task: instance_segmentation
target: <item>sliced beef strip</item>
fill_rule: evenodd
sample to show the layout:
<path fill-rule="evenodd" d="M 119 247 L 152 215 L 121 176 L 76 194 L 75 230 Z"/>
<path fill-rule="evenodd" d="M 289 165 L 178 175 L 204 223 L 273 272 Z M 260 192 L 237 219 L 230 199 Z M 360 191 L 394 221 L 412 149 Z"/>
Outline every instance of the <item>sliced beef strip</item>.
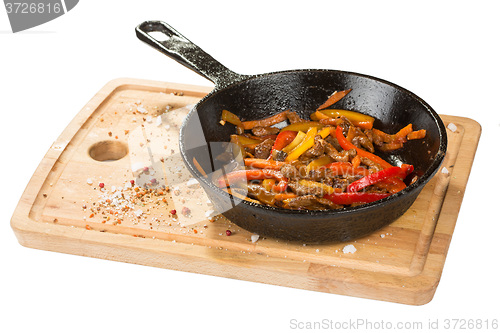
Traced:
<path fill-rule="evenodd" d="M 275 127 L 265 127 L 257 126 L 252 129 L 252 133 L 256 136 L 262 137 L 265 136 L 270 135 L 274 135 L 279 133 L 280 129 Z"/>
<path fill-rule="evenodd" d="M 287 178 L 292 180 L 294 179 L 307 178 L 306 169 L 306 165 L 305 165 L 299 161 L 292 161 L 294 162 L 284 164 L 281 168 L 280 170 L 283 175 Z"/>
<path fill-rule="evenodd" d="M 270 139 L 266 139 L 255 147 L 255 155 L 254 153 L 255 158 L 262 159 L 267 159 L 270 155 L 271 150 L 274 143 L 274 140 Z"/>
<path fill-rule="evenodd" d="M 310 157 L 317 157 L 324 154 L 325 150 L 325 147 L 328 143 L 324 140 L 323 140 L 321 136 L 317 135 L 314 140 L 314 145 L 303 154 L 305 158 Z"/>
<path fill-rule="evenodd" d="M 288 111 L 287 111 L 286 115 L 290 123 L 304 122 L 307 120 L 302 119 L 296 112 Z"/>
<path fill-rule="evenodd" d="M 383 170 L 383 168 L 380 164 L 376 163 L 369 159 L 365 157 L 361 157 L 361 163 L 367 166 L 375 172 Z"/>

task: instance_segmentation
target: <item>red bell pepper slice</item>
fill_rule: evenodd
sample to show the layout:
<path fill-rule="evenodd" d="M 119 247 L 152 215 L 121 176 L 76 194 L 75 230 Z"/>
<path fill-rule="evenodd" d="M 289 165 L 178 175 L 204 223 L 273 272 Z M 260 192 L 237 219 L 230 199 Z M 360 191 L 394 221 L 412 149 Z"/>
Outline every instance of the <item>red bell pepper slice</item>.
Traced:
<path fill-rule="evenodd" d="M 346 139 L 343 134 L 341 126 L 337 126 L 335 133 L 330 133 L 331 135 L 335 134 L 335 138 L 336 137 L 341 147 L 345 150 L 355 149 L 360 156 L 368 158 L 374 162 L 381 165 L 385 169 L 390 168 L 393 166 L 381 158 L 380 157 L 369 152 L 357 147 Z"/>
<path fill-rule="evenodd" d="M 347 188 L 347 192 L 356 192 L 366 187 L 380 182 L 386 180 L 391 180 L 388 183 L 395 185 L 393 190 L 398 189 L 396 192 L 407 187 L 402 180 L 409 174 L 414 170 L 413 166 L 408 164 L 404 164 L 400 167 L 393 167 L 376 172 L 368 175 L 350 184 Z"/>
<path fill-rule="evenodd" d="M 383 180 L 393 177 L 398 177 L 404 172 L 401 168 L 396 166 L 373 173 L 351 183 L 347 188 L 347 192 L 356 192 L 366 187 L 377 183 Z"/>
<path fill-rule="evenodd" d="M 387 193 L 381 193 L 359 192 L 351 192 L 347 193 L 337 193 L 327 194 L 323 196 L 325 198 L 337 204 L 342 205 L 350 205 L 354 203 L 368 203 L 376 201 L 384 198 L 392 194 Z"/>
<path fill-rule="evenodd" d="M 296 131 L 290 131 L 286 130 L 279 133 L 272 147 L 270 156 L 272 156 L 272 152 L 275 150 L 279 151 L 280 150 L 281 150 L 289 144 L 294 140 L 298 132 Z"/>
<path fill-rule="evenodd" d="M 250 170 L 240 170 L 234 171 L 220 177 L 217 182 L 219 187 L 225 187 L 229 185 L 238 181 L 259 180 L 270 178 L 278 179 L 280 182 L 288 180 L 284 177 L 282 173 L 276 170 L 268 169 L 252 169 Z M 279 184 L 276 186 L 280 186 Z"/>

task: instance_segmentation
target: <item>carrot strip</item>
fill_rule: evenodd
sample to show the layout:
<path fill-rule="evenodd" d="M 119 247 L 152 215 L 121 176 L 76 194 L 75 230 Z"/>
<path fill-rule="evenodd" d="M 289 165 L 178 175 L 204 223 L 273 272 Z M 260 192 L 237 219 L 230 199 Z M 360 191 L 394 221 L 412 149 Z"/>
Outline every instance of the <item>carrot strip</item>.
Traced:
<path fill-rule="evenodd" d="M 326 108 L 334 104 L 347 95 L 352 89 L 349 89 L 338 92 L 340 91 L 335 91 L 327 100 L 327 101 L 318 107 L 317 110 L 321 110 Z"/>
<path fill-rule="evenodd" d="M 245 158 L 244 161 L 245 166 L 248 166 L 256 168 L 267 169 L 279 170 L 286 163 L 273 160 L 260 159 L 254 158 Z"/>
<path fill-rule="evenodd" d="M 407 139 L 410 140 L 419 139 L 423 139 L 426 135 L 426 130 L 424 129 L 420 129 L 422 130 L 414 131 L 412 132 L 407 135 Z"/>
<path fill-rule="evenodd" d="M 278 123 L 283 121 L 287 119 L 287 110 L 267 118 L 263 119 L 250 121 L 246 121 L 242 123 L 245 130 L 248 130 L 259 126 L 263 127 L 267 127 Z"/>

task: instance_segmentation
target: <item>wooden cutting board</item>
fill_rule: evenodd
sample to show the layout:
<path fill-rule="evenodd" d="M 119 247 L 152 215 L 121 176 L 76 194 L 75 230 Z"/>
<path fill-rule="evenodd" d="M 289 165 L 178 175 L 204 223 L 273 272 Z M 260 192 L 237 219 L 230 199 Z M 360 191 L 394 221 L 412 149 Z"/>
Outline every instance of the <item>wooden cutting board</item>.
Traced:
<path fill-rule="evenodd" d="M 20 243 L 26 247 L 257 282 L 324 292 L 417 305 L 430 302 L 438 285 L 455 225 L 481 131 L 480 125 L 472 119 L 442 115 L 445 125 L 456 124 L 455 132 L 448 129 L 449 149 L 443 165 L 449 173 L 439 172 L 426 186 L 410 209 L 397 221 L 367 237 L 344 243 L 320 244 L 304 244 L 256 236 L 214 213 L 206 195 L 185 169 L 178 151 L 178 130 L 184 116 L 197 101 L 211 90 L 206 87 L 132 79 L 117 79 L 104 86 L 78 114 L 48 151 L 29 183 L 11 219 L 11 225 Z M 357 250 L 353 253 L 348 252 L 349 244 Z M 233 233 L 228 237 L 225 230 Z"/>

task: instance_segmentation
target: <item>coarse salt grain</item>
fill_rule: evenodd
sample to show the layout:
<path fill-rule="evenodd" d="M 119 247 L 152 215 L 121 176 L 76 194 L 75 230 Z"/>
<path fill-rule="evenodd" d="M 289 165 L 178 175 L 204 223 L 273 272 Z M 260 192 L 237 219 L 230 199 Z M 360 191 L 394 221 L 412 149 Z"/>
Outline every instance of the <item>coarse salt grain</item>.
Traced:
<path fill-rule="evenodd" d="M 147 116 L 146 118 L 146 122 L 151 123 L 152 123 L 152 116 Z"/>
<path fill-rule="evenodd" d="M 251 239 L 252 243 L 253 243 L 257 242 L 260 236 L 257 234 L 253 234 L 252 236 L 251 234 Z"/>
<path fill-rule="evenodd" d="M 90 185 L 92 185 L 93 182 L 91 178 L 88 178 L 87 180 L 87 184 Z"/>
<path fill-rule="evenodd" d="M 381 238 L 385 238 L 385 234 L 381 234 L 380 236 Z"/>
<path fill-rule="evenodd" d="M 457 126 L 453 123 L 449 123 L 447 127 L 450 131 L 455 132 L 457 130 Z"/>
<path fill-rule="evenodd" d="M 350 244 L 348 245 L 346 245 L 343 249 L 343 253 L 347 254 L 348 253 L 354 253 L 358 250 L 353 246 L 355 245 Z"/>
<path fill-rule="evenodd" d="M 449 174 L 449 170 L 445 167 L 443 167 L 441 171 L 443 174 L 448 175 Z"/>
<path fill-rule="evenodd" d="M 137 108 L 137 110 L 139 113 L 146 114 L 148 111 L 141 105 L 140 104 Z"/>
<path fill-rule="evenodd" d="M 191 188 L 195 187 L 199 184 L 198 180 L 194 179 L 195 178 L 191 178 L 187 181 L 186 185 Z"/>
<path fill-rule="evenodd" d="M 143 213 L 144 212 L 140 209 L 137 210 L 133 213 L 138 217 L 140 217 Z"/>
<path fill-rule="evenodd" d="M 207 210 L 209 211 L 205 212 L 205 216 L 208 218 L 211 217 L 214 212 L 214 210 Z"/>
<path fill-rule="evenodd" d="M 162 125 L 162 119 L 161 115 L 159 116 L 157 116 L 155 121 L 155 125 L 158 127 Z"/>

